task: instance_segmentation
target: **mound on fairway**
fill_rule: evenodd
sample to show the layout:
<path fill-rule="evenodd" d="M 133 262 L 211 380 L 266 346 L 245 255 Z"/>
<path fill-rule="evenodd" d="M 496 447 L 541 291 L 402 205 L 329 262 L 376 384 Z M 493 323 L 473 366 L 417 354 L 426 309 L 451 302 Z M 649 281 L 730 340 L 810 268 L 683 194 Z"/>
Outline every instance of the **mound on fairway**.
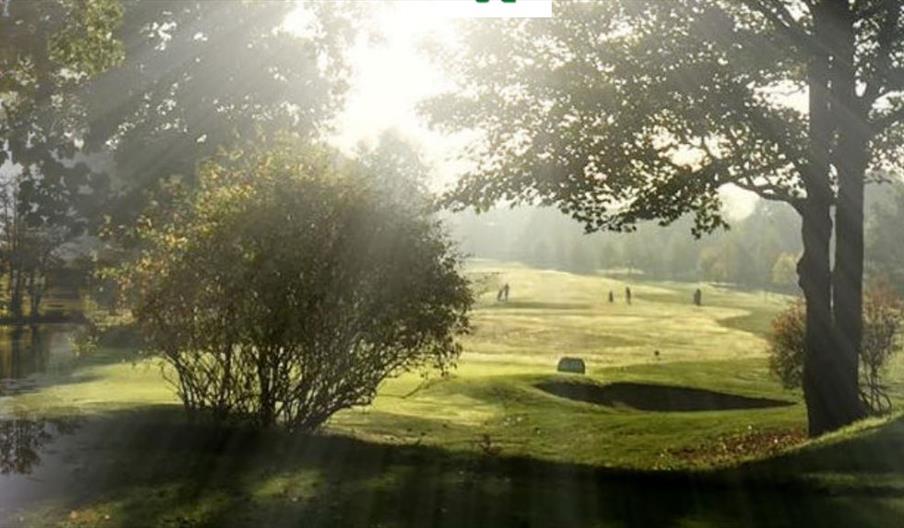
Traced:
<path fill-rule="evenodd" d="M 612 407 L 624 407 L 645 411 L 670 412 L 717 411 L 779 407 L 793 405 L 793 402 L 763 398 L 754 398 L 696 388 L 627 382 L 620 382 L 604 385 L 559 381 L 548 381 L 534 385 L 539 389 L 556 396 L 577 401 Z"/>

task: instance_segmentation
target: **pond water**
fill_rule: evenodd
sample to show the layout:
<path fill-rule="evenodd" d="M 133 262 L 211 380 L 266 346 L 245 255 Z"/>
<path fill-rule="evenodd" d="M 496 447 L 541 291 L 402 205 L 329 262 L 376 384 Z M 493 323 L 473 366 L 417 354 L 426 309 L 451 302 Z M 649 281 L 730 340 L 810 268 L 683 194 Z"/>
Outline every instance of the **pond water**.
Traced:
<path fill-rule="evenodd" d="M 16 476 L 29 476 L 41 466 L 43 458 L 51 449 L 59 437 L 72 434 L 79 427 L 73 419 L 49 419 L 32 415 L 11 403 L 11 396 L 35 389 L 42 374 L 54 374 L 64 372 L 73 367 L 77 358 L 71 337 L 78 331 L 78 326 L 62 324 L 47 324 L 31 326 L 0 326 L 0 497 L 0 507 L 14 496 L 12 483 Z M 15 487 L 19 490 L 25 490 L 19 482 Z"/>
<path fill-rule="evenodd" d="M 60 493 L 64 490 L 77 490 L 78 470 L 80 466 L 79 457 L 72 455 L 75 448 L 86 449 L 81 421 L 76 418 L 60 418 L 50 419 L 27 415 L 0 417 L 0 526 L 16 517 L 16 513 L 31 503 Z"/>
<path fill-rule="evenodd" d="M 5 396 L 31 386 L 35 383 L 34 375 L 47 372 L 59 372 L 71 367 L 76 358 L 71 338 L 77 329 L 76 325 L 58 324 L 46 324 L 30 326 L 0 326 L 0 397 Z"/>

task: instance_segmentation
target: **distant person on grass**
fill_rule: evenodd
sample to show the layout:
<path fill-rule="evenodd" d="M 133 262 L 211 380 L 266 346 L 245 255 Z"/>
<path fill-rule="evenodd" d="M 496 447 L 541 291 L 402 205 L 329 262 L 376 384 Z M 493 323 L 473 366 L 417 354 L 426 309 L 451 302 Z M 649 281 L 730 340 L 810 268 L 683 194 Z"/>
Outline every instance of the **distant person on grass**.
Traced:
<path fill-rule="evenodd" d="M 625 291 L 625 296 L 627 304 L 631 305 L 632 301 L 632 295 L 631 288 L 626 286 Z"/>
<path fill-rule="evenodd" d="M 694 305 L 699 306 L 703 305 L 702 304 L 702 292 L 700 288 L 696 289 L 693 295 L 693 301 Z"/>
<path fill-rule="evenodd" d="M 503 302 L 507 302 L 509 298 L 510 287 L 508 283 L 505 283 L 503 287 L 499 291 L 497 294 L 497 301 Z"/>
<path fill-rule="evenodd" d="M 614 294 L 612 290 L 610 290 L 608 294 L 608 302 L 610 303 L 614 303 Z"/>

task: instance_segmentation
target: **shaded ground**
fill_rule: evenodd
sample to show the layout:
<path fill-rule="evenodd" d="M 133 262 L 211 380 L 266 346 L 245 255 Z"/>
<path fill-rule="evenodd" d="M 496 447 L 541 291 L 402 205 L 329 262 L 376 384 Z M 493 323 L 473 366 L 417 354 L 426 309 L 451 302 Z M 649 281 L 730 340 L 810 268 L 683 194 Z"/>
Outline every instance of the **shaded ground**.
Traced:
<path fill-rule="evenodd" d="M 766 462 L 711 472 L 656 472 L 615 470 L 492 455 L 459 455 L 423 446 L 386 446 L 339 436 L 304 437 L 275 432 L 263 433 L 186 422 L 176 408 L 157 408 L 86 419 L 75 431 L 39 448 L 49 459 L 26 477 L 0 476 L 0 526 L 134 527 L 265 526 L 482 526 L 505 527 L 558 526 L 817 526 L 832 527 L 897 526 L 904 511 L 904 425 L 900 422 Z"/>
<path fill-rule="evenodd" d="M 720 411 L 791 406 L 794 402 L 762 398 L 754 398 L 696 388 L 625 382 L 598 385 L 594 383 L 555 381 L 548 381 L 535 385 L 541 390 L 560 397 L 583 402 L 612 407 L 625 407 L 638 410 L 664 412 Z"/>

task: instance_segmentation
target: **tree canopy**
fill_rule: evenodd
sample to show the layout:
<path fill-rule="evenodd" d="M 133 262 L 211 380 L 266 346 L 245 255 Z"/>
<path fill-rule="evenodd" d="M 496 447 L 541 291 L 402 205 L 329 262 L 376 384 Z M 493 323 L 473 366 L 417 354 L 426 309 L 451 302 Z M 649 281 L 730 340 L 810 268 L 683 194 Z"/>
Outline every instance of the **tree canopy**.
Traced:
<path fill-rule="evenodd" d="M 672 2 L 633 0 L 606 2 L 559 2 L 555 18 L 465 26 L 464 49 L 444 51 L 448 71 L 460 81 L 460 89 L 437 97 L 424 107 L 437 126 L 446 130 L 475 129 L 485 135 L 470 148 L 478 166 L 463 177 L 448 198 L 451 205 L 486 207 L 500 200 L 545 202 L 559 206 L 592 229 L 630 229 L 637 221 L 649 219 L 672 221 L 687 213 L 696 215 L 698 230 L 710 230 L 725 225 L 717 190 L 731 183 L 767 198 L 792 202 L 807 195 L 801 176 L 807 159 L 806 65 L 812 12 L 802 0 L 759 1 L 683 0 Z M 897 2 L 856 2 L 859 26 L 856 71 L 868 85 L 858 99 L 869 112 L 869 125 L 878 132 L 873 167 L 898 167 L 902 132 L 904 47 L 900 34 L 901 10 Z M 836 173 L 826 174 L 826 185 L 834 189 Z"/>
<path fill-rule="evenodd" d="M 857 358 L 862 336 L 863 196 L 867 176 L 900 169 L 904 108 L 904 12 L 900 0 L 615 0 L 607 2 L 559 2 L 554 18 L 472 25 L 463 37 L 466 47 L 445 57 L 460 86 L 428 103 L 425 109 L 439 127 L 452 130 L 475 129 L 484 136 L 471 147 L 476 168 L 465 175 L 447 197 L 449 206 L 486 208 L 500 200 L 555 205 L 592 229 L 630 230 L 642 219 L 669 223 L 687 214 L 693 215 L 695 235 L 725 226 L 718 189 L 731 184 L 791 205 L 801 214 L 804 252 L 799 264 L 800 284 L 807 299 L 807 364 L 805 385 L 812 435 L 842 426 L 863 415 L 857 396 Z M 829 255 L 834 228 L 835 243 L 834 270 Z"/>
<path fill-rule="evenodd" d="M 49 0 L 38 2 L 8 2 L 5 7 L 6 14 L 0 17 L 0 32 L 3 36 L 0 55 L 0 165 L 7 161 L 19 171 L 17 197 L 29 212 L 29 221 L 55 223 L 72 217 L 73 209 L 82 210 L 90 198 L 90 193 L 84 192 L 86 186 L 97 184 L 84 160 L 75 157 L 81 150 L 88 130 L 87 109 L 79 95 L 80 88 L 92 78 L 123 61 L 123 46 L 116 36 L 123 14 L 119 0 Z"/>
<path fill-rule="evenodd" d="M 178 177 L 191 182 L 199 162 L 223 149 L 238 148 L 285 130 L 310 139 L 319 134 L 342 101 L 347 70 L 342 52 L 353 30 L 348 12 L 328 3 L 260 2 L 222 2 L 167 0 L 154 1 L 124 0 L 121 31 L 125 60 L 85 86 L 81 94 L 89 111 L 90 125 L 86 149 L 111 149 L 115 164 L 112 198 L 107 211 L 114 223 L 130 224 L 167 178 Z M 287 28 L 285 20 L 296 9 L 306 10 L 304 27 Z"/>
<path fill-rule="evenodd" d="M 122 8 L 118 0 L 49 0 L 38 2 L 5 2 L 0 24 L 0 114 L 0 168 L 4 169 L 0 185 L 0 254 L 10 294 L 8 313 L 16 319 L 23 317 L 23 298 L 27 289 L 31 303 L 30 317 L 37 316 L 48 270 L 60 245 L 83 231 L 86 226 L 86 218 L 103 202 L 106 179 L 89 168 L 83 149 L 89 125 L 88 110 L 79 94 L 82 87 L 102 72 L 119 64 L 123 57 L 123 45 L 115 35 L 122 21 Z"/>

